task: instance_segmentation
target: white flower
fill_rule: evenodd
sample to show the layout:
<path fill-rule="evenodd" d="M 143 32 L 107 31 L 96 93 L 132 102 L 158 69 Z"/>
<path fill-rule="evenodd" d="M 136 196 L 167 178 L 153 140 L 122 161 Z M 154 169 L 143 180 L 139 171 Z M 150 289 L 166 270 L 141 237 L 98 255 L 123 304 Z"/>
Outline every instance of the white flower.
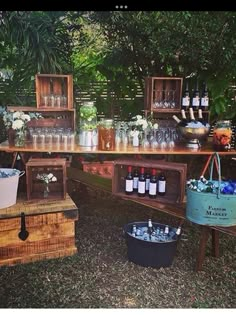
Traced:
<path fill-rule="evenodd" d="M 53 178 L 54 175 L 51 173 L 50 172 L 47 176 L 49 180 Z"/>
<path fill-rule="evenodd" d="M 55 176 L 51 173 L 48 174 L 44 173 L 42 174 L 37 174 L 36 178 L 42 181 L 47 184 L 49 184 L 51 182 L 56 182 L 57 180 L 56 176 Z"/>
<path fill-rule="evenodd" d="M 24 122 L 22 120 L 18 119 L 16 120 L 14 120 L 12 126 L 13 129 L 15 130 L 20 129 L 24 126 Z"/>
<path fill-rule="evenodd" d="M 24 115 L 24 113 L 19 111 L 15 112 L 13 114 L 13 119 L 17 119 L 21 118 L 22 115 Z"/>
<path fill-rule="evenodd" d="M 158 124 L 156 122 L 153 126 L 153 129 L 157 130 L 158 128 Z"/>
<path fill-rule="evenodd" d="M 21 117 L 22 120 L 26 121 L 30 121 L 31 119 L 29 115 L 27 114 L 23 114 Z"/>

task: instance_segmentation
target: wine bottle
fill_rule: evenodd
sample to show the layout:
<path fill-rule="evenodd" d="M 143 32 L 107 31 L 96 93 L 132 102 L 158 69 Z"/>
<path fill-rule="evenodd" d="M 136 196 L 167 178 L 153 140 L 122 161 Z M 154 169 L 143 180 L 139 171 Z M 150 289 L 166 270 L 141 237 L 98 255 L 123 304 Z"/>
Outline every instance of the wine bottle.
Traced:
<path fill-rule="evenodd" d="M 204 86 L 201 99 L 201 108 L 204 110 L 208 110 L 209 102 L 208 92 L 207 88 L 207 84 L 205 82 Z"/>
<path fill-rule="evenodd" d="M 179 126 L 184 127 L 188 124 L 187 123 L 181 120 L 175 115 L 173 115 L 172 118 L 176 121 Z"/>
<path fill-rule="evenodd" d="M 140 173 L 138 181 L 138 196 L 140 197 L 144 197 L 145 195 L 145 182 L 144 167 L 141 167 L 140 169 Z"/>
<path fill-rule="evenodd" d="M 184 109 L 185 110 L 189 108 L 190 104 L 190 95 L 189 91 L 188 82 L 186 82 L 185 90 L 183 94 L 182 101 L 182 109 Z"/>
<path fill-rule="evenodd" d="M 132 226 L 132 236 L 135 237 L 136 236 L 137 228 L 135 224 Z"/>
<path fill-rule="evenodd" d="M 148 219 L 148 232 L 150 239 L 151 237 L 151 236 L 154 230 L 153 227 L 152 220 L 150 219 Z"/>
<path fill-rule="evenodd" d="M 166 178 L 164 174 L 162 173 L 161 173 L 158 178 L 158 190 L 157 188 L 158 195 L 163 196 L 166 194 Z"/>
<path fill-rule="evenodd" d="M 156 169 L 152 169 L 151 174 L 150 182 L 149 187 L 149 198 L 156 198 L 157 194 L 157 184 Z"/>
<path fill-rule="evenodd" d="M 138 191 L 138 186 L 139 174 L 137 169 L 135 169 L 133 173 L 133 191 L 136 192 Z"/>
<path fill-rule="evenodd" d="M 201 107 L 198 111 L 198 121 L 201 122 L 205 127 L 208 123 L 203 119 L 202 113 L 202 110 Z"/>
<path fill-rule="evenodd" d="M 133 183 L 132 167 L 130 166 L 128 166 L 127 174 L 125 180 L 125 192 L 128 196 L 129 195 L 133 194 L 133 185 L 134 181 Z"/>
<path fill-rule="evenodd" d="M 145 176 L 145 190 L 148 194 L 150 182 L 150 176 L 151 178 L 150 172 L 151 171 L 147 170 Z"/>
<path fill-rule="evenodd" d="M 193 109 L 191 106 L 189 109 L 190 118 L 190 122 L 194 124 L 197 124 L 197 122 L 194 115 Z"/>
<path fill-rule="evenodd" d="M 177 238 L 181 233 L 181 227 L 180 225 L 177 229 L 173 229 L 173 228 L 170 230 L 169 235 L 170 239 L 174 239 L 173 240 L 177 239 Z"/>
<path fill-rule="evenodd" d="M 196 110 L 197 109 L 199 108 L 200 104 L 200 94 L 198 86 L 198 81 L 196 81 L 195 89 L 194 89 L 192 101 L 192 108 Z"/>
<path fill-rule="evenodd" d="M 186 117 L 185 111 L 183 108 L 181 111 L 182 119 L 182 123 L 185 123 L 187 126 L 188 121 Z"/>

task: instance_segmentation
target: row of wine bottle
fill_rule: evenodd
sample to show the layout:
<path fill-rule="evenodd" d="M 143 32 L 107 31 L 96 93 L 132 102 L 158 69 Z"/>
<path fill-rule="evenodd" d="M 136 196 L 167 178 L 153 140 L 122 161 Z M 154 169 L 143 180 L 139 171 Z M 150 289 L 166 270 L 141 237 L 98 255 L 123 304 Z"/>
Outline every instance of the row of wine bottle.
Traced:
<path fill-rule="evenodd" d="M 198 82 L 196 82 L 196 85 L 194 90 L 192 94 L 192 99 L 190 96 L 188 82 L 186 82 L 185 91 L 184 89 L 182 100 L 182 108 L 185 109 L 191 107 L 195 110 L 199 108 L 201 108 L 204 110 L 208 110 L 209 103 L 209 99 L 207 87 L 207 84 L 205 83 L 203 88 L 201 96 L 200 97 L 200 92 L 198 86 Z"/>
<path fill-rule="evenodd" d="M 143 197 L 147 195 L 151 198 L 155 198 L 158 196 L 156 195 L 164 196 L 166 193 L 166 178 L 164 174 L 165 173 L 160 173 L 158 177 L 156 169 L 152 168 L 150 173 L 149 169 L 145 174 L 145 170 L 144 167 L 141 167 L 139 173 L 137 168 L 136 167 L 132 173 L 132 166 L 128 166 L 127 173 L 125 180 L 125 192 L 128 196 L 134 193 L 137 193 L 139 197 Z"/>

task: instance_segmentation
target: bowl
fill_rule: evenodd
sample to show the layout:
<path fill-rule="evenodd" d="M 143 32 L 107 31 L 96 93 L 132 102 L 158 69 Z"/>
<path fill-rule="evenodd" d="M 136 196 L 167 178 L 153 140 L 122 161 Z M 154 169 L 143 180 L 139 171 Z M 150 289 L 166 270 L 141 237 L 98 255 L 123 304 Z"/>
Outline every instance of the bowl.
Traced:
<path fill-rule="evenodd" d="M 177 131 L 186 142 L 187 140 L 187 144 L 190 146 L 196 146 L 194 145 L 200 146 L 202 140 L 203 142 L 208 136 L 210 132 L 210 124 L 203 122 L 197 121 L 195 122 L 188 122 L 185 126 L 181 125 L 177 125 Z"/>

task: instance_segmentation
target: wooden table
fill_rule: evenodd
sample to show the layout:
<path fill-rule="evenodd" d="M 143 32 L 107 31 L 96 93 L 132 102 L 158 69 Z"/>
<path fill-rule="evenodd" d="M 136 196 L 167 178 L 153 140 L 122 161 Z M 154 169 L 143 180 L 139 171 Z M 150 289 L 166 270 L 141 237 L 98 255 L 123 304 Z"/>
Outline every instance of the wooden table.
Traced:
<path fill-rule="evenodd" d="M 32 152 L 46 152 L 69 153 L 76 153 L 113 154 L 128 154 L 133 155 L 137 154 L 144 155 L 210 155 L 214 152 L 212 148 L 212 144 L 208 142 L 196 149 L 188 148 L 183 145 L 179 145 L 172 148 L 156 148 L 158 149 L 127 146 L 120 146 L 113 151 L 102 151 L 97 149 L 96 147 L 92 148 L 81 147 L 75 143 L 69 147 L 65 147 L 61 144 L 58 146 L 54 145 L 50 146 L 44 145 L 45 146 L 40 145 L 34 146 L 30 143 L 26 143 L 25 147 L 20 148 L 16 147 L 10 147 L 8 144 L 8 140 L 0 144 L 0 151 L 11 152 L 14 154 L 13 167 L 18 153 L 20 154 L 24 163 L 24 154 Z M 219 253 L 219 232 L 230 234 L 235 236 L 236 227 L 225 228 L 201 226 L 201 233 L 200 244 L 196 268 L 197 271 L 202 269 L 202 265 L 204 260 L 206 244 L 210 233 L 212 233 L 213 254 L 218 257 Z M 176 205 L 163 204 L 151 201 L 147 203 L 140 200 L 138 200 L 139 203 L 152 208 L 172 215 L 182 220 L 186 219 L 185 212 L 185 205 L 184 203 Z M 111 184 L 104 184 L 99 181 L 98 183 L 94 185 L 94 175 L 92 175 L 75 169 L 71 173 L 73 178 L 75 172 L 80 172 L 79 181 L 93 187 L 104 189 L 104 186 L 107 191 L 111 191 Z M 217 152 L 222 156 L 235 156 L 236 154 L 235 148 L 230 150 Z"/>

